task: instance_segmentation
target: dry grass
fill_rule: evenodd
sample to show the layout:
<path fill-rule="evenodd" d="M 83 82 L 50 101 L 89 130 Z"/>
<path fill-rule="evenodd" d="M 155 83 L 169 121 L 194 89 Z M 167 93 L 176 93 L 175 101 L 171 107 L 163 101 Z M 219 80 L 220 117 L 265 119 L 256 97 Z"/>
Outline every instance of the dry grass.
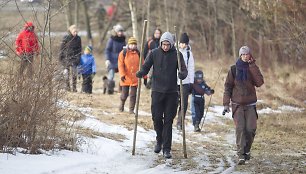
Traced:
<path fill-rule="evenodd" d="M 73 122 L 80 117 L 73 117 L 77 114 L 68 115 L 60 110 L 60 109 L 57 105 L 58 101 L 63 97 L 65 93 L 61 89 L 62 82 L 57 78 L 57 67 L 51 63 L 45 62 L 44 67 L 41 68 L 41 72 L 37 61 L 31 62 L 35 73 L 31 76 L 27 70 L 23 74 L 19 74 L 18 69 L 19 62 L 13 61 L 12 59 L 7 61 L 1 61 L 8 65 L 0 75 L 1 81 L 0 100 L 0 131 L 1 147 L 5 151 L 10 151 L 11 148 L 21 147 L 27 149 L 27 153 L 39 153 L 40 149 L 48 150 L 58 148 L 76 149 L 75 144 L 76 140 L 71 124 L 67 122 Z"/>

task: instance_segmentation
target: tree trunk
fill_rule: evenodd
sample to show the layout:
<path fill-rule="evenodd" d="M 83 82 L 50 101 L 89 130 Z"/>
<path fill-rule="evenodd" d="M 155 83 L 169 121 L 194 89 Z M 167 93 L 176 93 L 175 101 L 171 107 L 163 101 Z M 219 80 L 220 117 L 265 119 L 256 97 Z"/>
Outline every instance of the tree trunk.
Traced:
<path fill-rule="evenodd" d="M 137 17 L 136 8 L 135 1 L 133 0 L 129 0 L 129 5 L 131 16 L 132 25 L 133 37 L 135 37 L 138 42 L 138 37 L 137 22 Z"/>
<path fill-rule="evenodd" d="M 150 34 L 150 28 L 151 30 L 150 23 L 151 9 L 150 10 L 151 6 L 151 0 L 146 0 L 148 1 L 147 4 L 147 19 L 148 23 L 147 21 L 147 27 L 148 29 L 146 31 L 146 38 L 149 38 Z"/>
<path fill-rule="evenodd" d="M 168 12 L 169 11 L 167 7 L 167 0 L 164 0 L 164 10 L 165 14 L 166 26 L 166 31 L 169 31 L 169 25 Z"/>
<path fill-rule="evenodd" d="M 232 37 L 232 41 L 231 45 L 232 43 L 232 47 L 233 57 L 235 61 L 237 57 L 236 51 L 237 53 L 236 49 L 236 45 L 235 47 L 236 42 L 235 29 L 235 23 L 234 14 L 233 5 L 232 3 L 230 11 L 231 15 L 231 23 Z"/>
<path fill-rule="evenodd" d="M 217 6 L 217 1 L 214 1 L 213 3 L 214 15 L 214 19 L 213 17 L 214 23 L 213 30 L 214 46 L 214 54 L 218 53 L 219 51 L 219 44 L 217 43 L 221 42 L 217 39 L 219 38 L 218 35 L 218 20 L 217 22 L 218 17 Z"/>
<path fill-rule="evenodd" d="M 161 2 L 160 1 L 162 0 L 157 0 L 157 11 L 158 11 L 156 24 L 158 25 L 156 26 L 162 27 L 162 15 Z"/>
<path fill-rule="evenodd" d="M 90 19 L 88 14 L 88 10 L 87 3 L 85 0 L 82 0 L 84 10 L 84 14 L 86 26 L 87 33 L 88 43 L 89 45 L 93 45 L 92 35 L 91 32 Z"/>
<path fill-rule="evenodd" d="M 64 6 L 65 5 L 67 6 L 63 9 L 65 9 L 65 14 L 66 20 L 67 28 L 73 24 L 71 10 L 70 3 L 72 2 L 68 0 L 65 0 Z"/>
<path fill-rule="evenodd" d="M 76 1 L 75 4 L 75 17 L 74 24 L 78 26 L 79 22 L 79 0 L 74 0 Z"/>

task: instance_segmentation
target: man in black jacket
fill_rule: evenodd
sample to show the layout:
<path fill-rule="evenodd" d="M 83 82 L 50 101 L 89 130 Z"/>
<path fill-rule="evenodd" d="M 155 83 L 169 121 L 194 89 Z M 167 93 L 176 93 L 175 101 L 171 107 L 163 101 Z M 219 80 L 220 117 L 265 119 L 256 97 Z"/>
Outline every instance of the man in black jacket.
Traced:
<path fill-rule="evenodd" d="M 136 73 L 136 77 L 140 78 L 148 74 L 149 70 L 153 65 L 152 82 L 152 89 L 151 100 L 152 98 L 151 106 L 152 118 L 157 136 L 156 137 L 157 142 L 154 149 L 154 153 L 159 153 L 163 147 L 163 154 L 165 158 L 171 158 L 172 156 L 170 152 L 171 151 L 172 137 L 172 127 L 174 116 L 175 118 L 178 103 L 177 82 L 177 77 L 178 63 L 177 54 L 176 50 L 174 46 L 174 40 L 172 34 L 169 32 L 165 32 L 161 37 L 160 42 L 160 46 L 152 51 L 147 57 L 144 64 L 142 65 L 141 70 Z M 180 53 L 181 70 L 178 74 L 179 79 L 185 79 L 188 73 L 184 61 L 182 54 Z"/>
<path fill-rule="evenodd" d="M 59 57 L 60 61 L 64 68 L 64 74 L 68 91 L 70 91 L 70 73 L 72 76 L 72 82 L 73 92 L 76 92 L 77 76 L 77 67 L 80 61 L 80 59 L 82 52 L 81 38 L 78 35 L 78 30 L 76 26 L 77 25 L 73 25 L 69 27 L 68 31 L 68 35 L 64 36 L 60 48 L 60 55 Z"/>

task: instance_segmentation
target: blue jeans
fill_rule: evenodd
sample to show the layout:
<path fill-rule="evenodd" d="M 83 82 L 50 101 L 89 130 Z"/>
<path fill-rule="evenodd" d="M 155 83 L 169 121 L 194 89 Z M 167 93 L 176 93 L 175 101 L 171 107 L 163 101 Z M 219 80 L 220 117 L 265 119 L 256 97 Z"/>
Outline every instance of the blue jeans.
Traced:
<path fill-rule="evenodd" d="M 108 74 L 108 80 L 113 80 L 114 78 L 115 73 L 115 69 L 109 69 Z"/>

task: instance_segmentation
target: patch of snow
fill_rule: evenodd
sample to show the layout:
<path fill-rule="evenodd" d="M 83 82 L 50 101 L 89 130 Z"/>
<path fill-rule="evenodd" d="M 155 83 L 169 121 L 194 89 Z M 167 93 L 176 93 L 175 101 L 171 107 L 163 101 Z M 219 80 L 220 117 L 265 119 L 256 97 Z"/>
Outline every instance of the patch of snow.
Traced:
<path fill-rule="evenodd" d="M 279 113 L 297 112 L 301 112 L 305 109 L 304 108 L 292 107 L 293 106 L 284 105 L 280 107 L 279 106 L 277 110 L 274 110 L 270 108 L 266 108 L 256 111 L 260 114 L 264 114 Z"/>

